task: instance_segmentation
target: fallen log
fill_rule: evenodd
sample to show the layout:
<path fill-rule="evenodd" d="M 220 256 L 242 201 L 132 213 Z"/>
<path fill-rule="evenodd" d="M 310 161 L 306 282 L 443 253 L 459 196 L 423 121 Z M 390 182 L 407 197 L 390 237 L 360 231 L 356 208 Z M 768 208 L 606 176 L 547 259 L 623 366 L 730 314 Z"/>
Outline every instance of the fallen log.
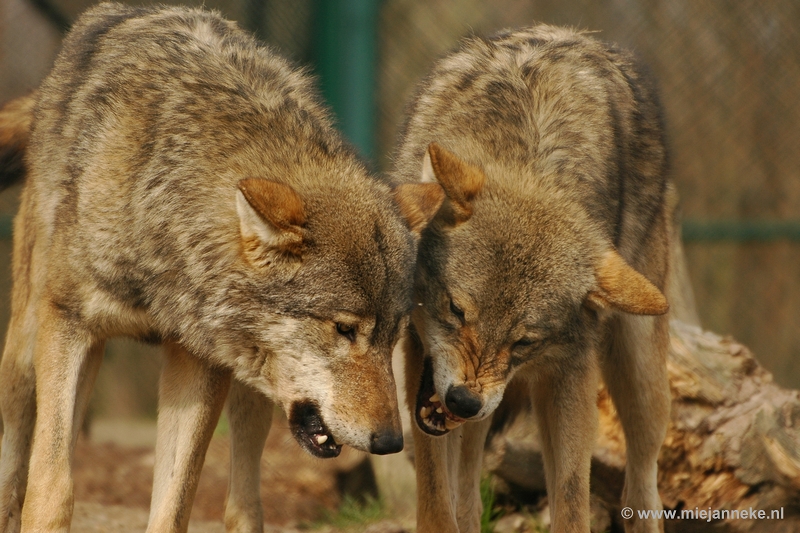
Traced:
<path fill-rule="evenodd" d="M 659 457 L 659 488 L 665 510 L 676 514 L 664 522 L 666 532 L 785 533 L 800 531 L 800 391 L 783 389 L 773 382 L 771 374 L 759 365 L 747 348 L 731 339 L 702 331 L 699 327 L 672 320 L 668 366 L 672 396 L 671 424 Z M 535 425 L 530 417 L 523 417 L 489 444 L 486 466 L 505 488 L 527 503 L 533 503 L 545 493 L 543 469 Z M 593 498 L 601 503 L 597 524 L 613 523 L 613 530 L 621 530 L 623 522 L 619 501 L 624 477 L 625 455 L 624 437 L 613 404 L 602 387 L 598 396 L 600 419 L 598 443 L 593 455 L 591 483 Z"/>

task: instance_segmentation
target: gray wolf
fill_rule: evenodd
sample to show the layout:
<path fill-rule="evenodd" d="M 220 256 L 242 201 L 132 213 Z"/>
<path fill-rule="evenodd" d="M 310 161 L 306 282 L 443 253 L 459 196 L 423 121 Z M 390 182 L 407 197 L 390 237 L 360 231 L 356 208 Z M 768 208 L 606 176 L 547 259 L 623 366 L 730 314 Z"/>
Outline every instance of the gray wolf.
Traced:
<path fill-rule="evenodd" d="M 448 196 L 422 237 L 418 257 L 412 325 L 405 345 L 409 407 L 412 413 L 418 492 L 418 533 L 478 532 L 481 509 L 479 486 L 482 452 L 489 430 L 526 403 L 532 405 L 540 430 L 552 522 L 554 532 L 589 532 L 589 463 L 596 435 L 598 378 L 602 375 L 617 407 L 627 440 L 627 463 L 623 505 L 638 509 L 660 509 L 656 460 L 668 423 L 670 401 L 665 362 L 668 339 L 666 289 L 674 193 L 669 182 L 661 114 L 654 88 L 628 53 L 568 29 L 539 26 L 485 38 L 467 38 L 456 51 L 437 62 L 411 102 L 395 158 L 394 179 L 401 183 L 432 182 L 441 184 Z M 657 521 L 628 521 L 626 531 L 653 532 L 662 527 Z"/>
<path fill-rule="evenodd" d="M 0 463 L 0 531 L 68 531 L 73 505 L 72 452 L 107 337 L 125 335 L 165 345 L 166 357 L 161 382 L 154 486 L 148 532 L 185 531 L 205 451 L 229 389 L 233 460 L 225 521 L 229 531 L 261 531 L 257 468 L 275 402 L 286 411 L 293 434 L 304 449 L 321 458 L 337 456 L 343 444 L 377 454 L 399 452 L 403 443 L 390 360 L 392 348 L 409 316 L 418 236 L 445 196 L 438 185 L 391 186 L 370 174 L 334 129 L 328 113 L 318 100 L 308 76 L 214 13 L 185 8 L 136 8 L 102 3 L 82 16 L 67 37 L 53 69 L 36 94 L 10 105 L 0 115 L 5 181 L 27 175 L 14 230 L 12 315 L 0 370 L 0 405 L 5 426 Z"/>

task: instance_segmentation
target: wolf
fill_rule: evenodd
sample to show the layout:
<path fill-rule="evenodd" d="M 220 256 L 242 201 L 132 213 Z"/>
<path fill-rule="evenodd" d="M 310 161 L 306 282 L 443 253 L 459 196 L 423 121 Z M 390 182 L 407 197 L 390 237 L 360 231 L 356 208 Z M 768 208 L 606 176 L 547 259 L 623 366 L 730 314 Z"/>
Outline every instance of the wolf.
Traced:
<path fill-rule="evenodd" d="M 14 228 L 12 313 L 0 370 L 0 408 L 5 426 L 0 461 L 0 531 L 68 532 L 73 508 L 72 452 L 108 337 L 126 336 L 165 345 L 165 364 L 160 381 L 154 485 L 148 532 L 185 532 L 204 453 L 229 391 L 233 455 L 225 518 L 228 531 L 262 531 L 257 469 L 275 403 L 285 410 L 294 437 L 305 450 L 321 458 L 338 456 L 343 444 L 378 455 L 400 451 L 403 442 L 391 362 L 392 349 L 409 318 L 417 239 L 445 196 L 439 184 L 410 184 L 394 187 L 372 174 L 337 133 L 308 76 L 216 13 L 176 7 L 131 7 L 106 2 L 88 11 L 73 25 L 52 70 L 35 94 L 12 103 L 0 113 L 0 154 L 5 182 L 26 177 Z"/>
<path fill-rule="evenodd" d="M 669 177 L 662 116 L 654 84 L 630 54 L 575 30 L 542 25 L 485 37 L 466 38 L 457 50 L 436 62 L 411 102 L 395 156 L 393 179 L 398 183 L 440 183 L 447 198 L 420 241 L 415 286 L 415 309 L 405 345 L 408 401 L 412 417 L 418 492 L 418 533 L 478 532 L 481 509 L 479 487 L 482 453 L 489 432 L 526 404 L 533 408 L 540 431 L 553 532 L 589 532 L 589 463 L 596 436 L 598 379 L 603 376 L 617 408 L 627 442 L 627 466 L 622 505 L 637 509 L 662 509 L 657 487 L 657 456 L 666 432 L 670 403 L 665 361 L 668 339 L 666 290 L 674 192 Z M 627 532 L 661 532 L 662 524 L 634 519 L 624 524 Z"/>

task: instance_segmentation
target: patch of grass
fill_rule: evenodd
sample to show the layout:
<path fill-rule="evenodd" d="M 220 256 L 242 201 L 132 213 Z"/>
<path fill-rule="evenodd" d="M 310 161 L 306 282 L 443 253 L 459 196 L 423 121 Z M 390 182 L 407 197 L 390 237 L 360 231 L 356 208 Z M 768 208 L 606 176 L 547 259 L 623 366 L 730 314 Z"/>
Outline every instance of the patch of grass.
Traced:
<path fill-rule="evenodd" d="M 382 499 L 369 496 L 358 498 L 346 495 L 336 511 L 328 511 L 321 520 L 311 526 L 316 529 L 326 526 L 332 526 L 338 531 L 348 531 L 359 532 L 363 530 L 366 525 L 388 518 L 388 513 Z"/>
<path fill-rule="evenodd" d="M 491 483 L 491 478 L 487 476 L 482 478 L 480 484 L 480 494 L 483 507 L 480 523 L 480 533 L 492 533 L 496 522 L 503 514 L 502 509 L 496 506 L 496 501 L 495 492 Z"/>
<path fill-rule="evenodd" d="M 228 419 L 225 411 L 223 410 L 219 419 L 216 427 L 214 431 L 214 436 L 220 437 L 221 436 L 227 436 L 230 431 Z"/>
<path fill-rule="evenodd" d="M 543 524 L 538 518 L 531 517 L 531 521 L 533 525 L 533 529 L 532 533 L 549 533 L 550 529 Z"/>

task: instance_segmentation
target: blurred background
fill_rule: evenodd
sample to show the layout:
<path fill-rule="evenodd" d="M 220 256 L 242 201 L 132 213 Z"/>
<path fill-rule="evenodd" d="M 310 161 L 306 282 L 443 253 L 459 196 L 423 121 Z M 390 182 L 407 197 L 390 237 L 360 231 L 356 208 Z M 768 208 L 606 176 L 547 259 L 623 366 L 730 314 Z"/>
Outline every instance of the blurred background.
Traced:
<path fill-rule="evenodd" d="M 681 196 L 686 257 L 702 326 L 746 343 L 783 386 L 800 388 L 800 72 L 800 2 L 794 0 L 422 0 L 207 0 L 182 2 L 217 9 L 319 76 L 321 90 L 336 113 L 340 127 L 377 171 L 389 170 L 393 144 L 409 97 L 434 60 L 457 45 L 459 38 L 471 33 L 485 34 L 538 21 L 596 31 L 596 37 L 635 50 L 650 66 L 660 84 L 672 151 L 673 175 Z M 49 70 L 64 33 L 82 10 L 96 2 L 88 0 L 0 0 L 0 103 L 34 89 Z M 110 343 L 95 395 L 94 415 L 111 417 L 154 417 L 160 357 L 156 349 L 122 340 Z M 10 275 L 10 220 L 16 209 L 18 188 L 0 195 L 0 325 L 4 332 L 8 318 Z"/>

